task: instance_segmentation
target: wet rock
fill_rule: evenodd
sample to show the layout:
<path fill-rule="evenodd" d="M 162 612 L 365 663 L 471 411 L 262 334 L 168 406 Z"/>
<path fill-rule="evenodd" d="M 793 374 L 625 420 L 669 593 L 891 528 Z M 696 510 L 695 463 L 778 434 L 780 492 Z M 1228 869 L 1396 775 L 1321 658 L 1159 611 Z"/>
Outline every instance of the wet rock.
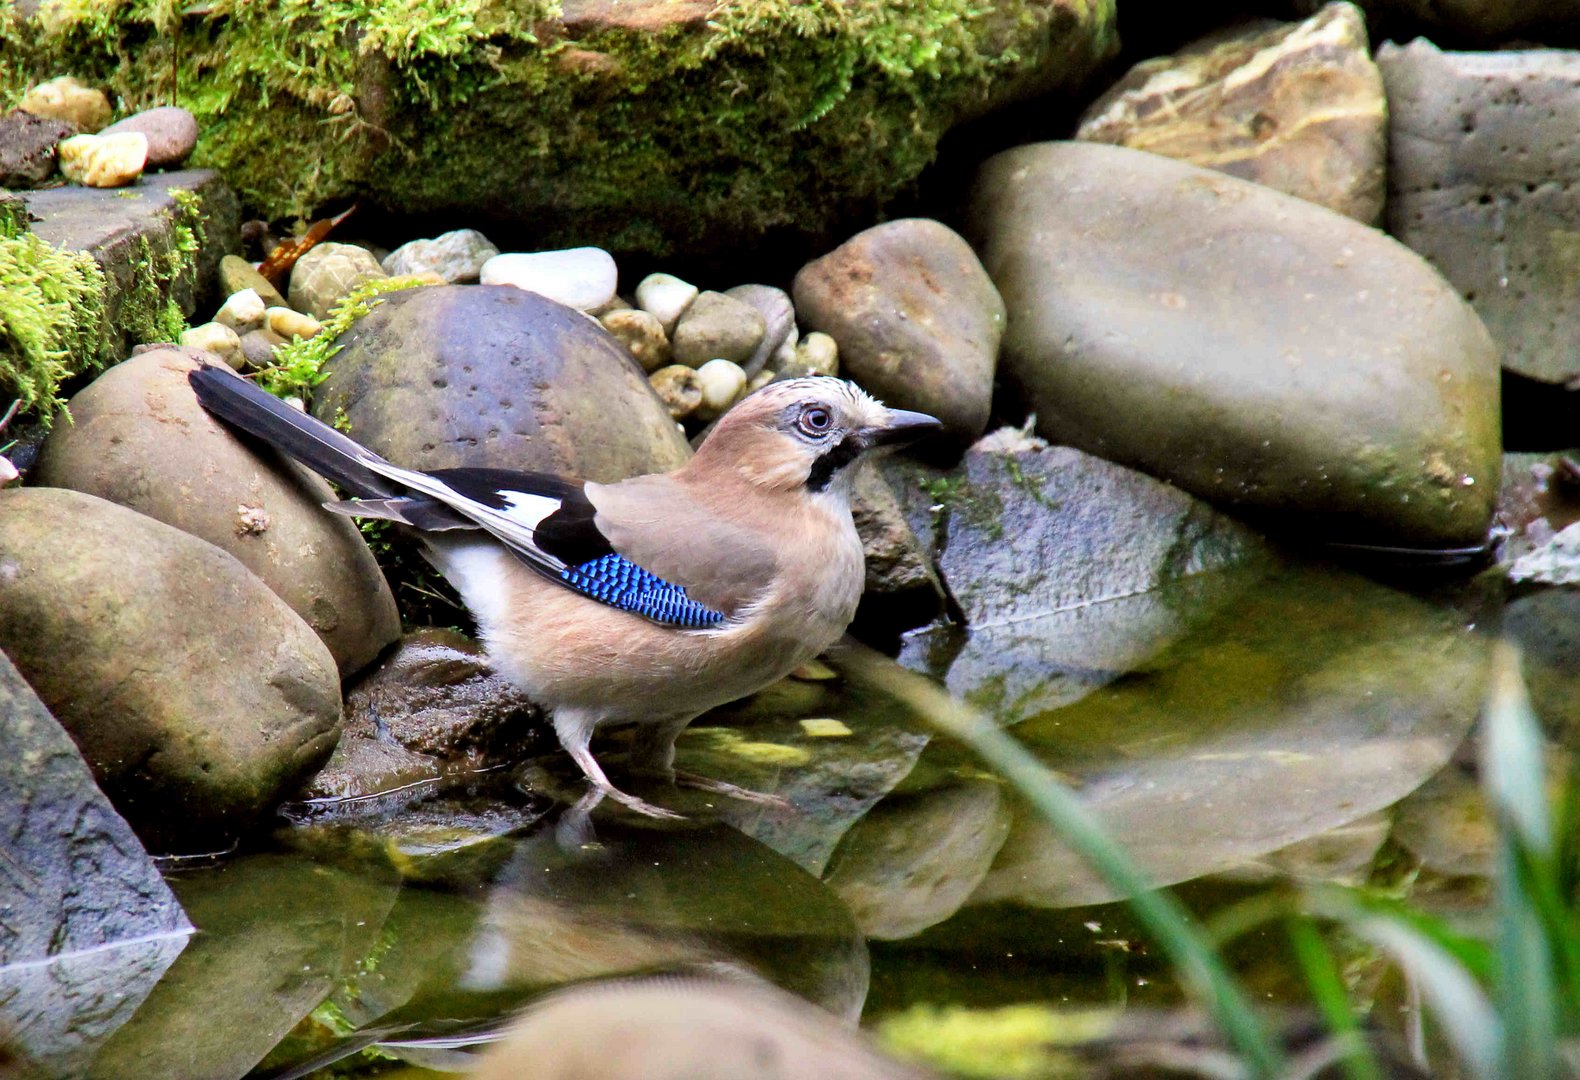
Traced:
<path fill-rule="evenodd" d="M 95 496 L 50 487 L 0 491 L 0 644 L 78 744 L 105 792 L 153 850 L 211 850 L 256 824 L 328 756 L 340 731 L 339 687 L 332 656 L 306 625 L 236 559 L 205 541 Z"/>
<path fill-rule="evenodd" d="M 198 136 L 198 125 L 192 113 L 178 106 L 159 106 L 142 111 L 115 123 L 104 129 L 105 136 L 130 132 L 142 133 L 147 139 L 147 166 L 152 169 L 180 168 L 195 148 Z"/>
<path fill-rule="evenodd" d="M 1522 654 L 1522 666 L 1535 712 L 1560 745 L 1573 747 L 1580 738 L 1580 589 L 1572 587 L 1540 589 L 1511 601 L 1504 609 L 1498 627 L 1502 635 L 1519 646 Z"/>
<path fill-rule="evenodd" d="M 1171 56 L 1147 60 L 1133 68 L 1086 111 L 1074 138 L 1144 150 L 1255 181 L 1371 224 L 1379 222 L 1384 204 L 1388 109 L 1381 76 L 1370 55 L 1364 18 L 1352 3 L 1330 3 L 1302 23 L 1253 23 L 1246 29 L 1211 35 Z"/>
<path fill-rule="evenodd" d="M 1240 883 L 1298 882 L 1303 884 L 1328 883 L 1357 888 L 1364 886 L 1370 877 L 1377 855 L 1390 835 L 1394 817 L 1389 810 L 1380 810 L 1269 853 L 1220 873 L 1218 877 Z"/>
<path fill-rule="evenodd" d="M 1045 143 L 1018 148 L 992 157 L 977 176 L 971 213 L 983 260 L 1006 300 L 1009 322 L 1001 368 L 1037 415 L 1039 433 L 1166 479 L 1204 498 L 1259 514 L 1310 539 L 1431 548 L 1480 545 L 1495 501 L 1500 451 L 1497 350 L 1472 310 L 1416 255 L 1372 229 L 1271 189 L 1139 151 L 1085 143 Z"/>
<path fill-rule="evenodd" d="M 865 560 L 865 592 L 868 596 L 886 598 L 905 597 L 914 601 L 923 622 L 942 610 L 943 589 L 933 568 L 929 549 L 922 544 L 908 522 L 900 503 L 888 482 L 878 470 L 869 466 L 859 470 L 854 481 L 851 502 L 852 514 L 863 545 Z"/>
<path fill-rule="evenodd" d="M 254 290 L 266 307 L 284 307 L 288 305 L 284 296 L 246 260 L 235 254 L 227 254 L 219 263 L 218 272 L 223 291 L 228 295 L 247 289 Z"/>
<path fill-rule="evenodd" d="M 389 587 L 354 522 L 321 509 L 334 495 L 328 485 L 299 467 L 283 465 L 277 455 L 237 438 L 199 406 L 186 378 L 197 363 L 189 354 L 170 349 L 144 353 L 109 370 L 70 400 L 74 423 L 55 426 L 45 445 L 35 479 L 51 486 L 72 488 L 122 504 L 228 551 L 282 598 L 323 640 L 344 674 L 360 670 L 400 635 L 399 617 Z"/>
<path fill-rule="evenodd" d="M 839 356 L 847 375 L 892 406 L 926 412 L 939 418 L 954 438 L 964 443 L 981 436 L 987 424 L 1000 339 L 1004 331 L 1004 303 L 968 244 L 954 231 L 934 220 L 917 218 L 892 221 L 866 230 L 830 253 L 800 269 L 794 284 L 795 307 L 804 326 L 829 334 L 839 345 Z"/>
<path fill-rule="evenodd" d="M 689 457 L 689 448 L 629 355 L 600 327 L 577 311 L 527 291 L 504 286 L 434 286 L 391 294 L 338 340 L 344 348 L 326 365 L 330 375 L 314 392 L 314 414 L 329 422 L 343 410 L 353 436 L 400 465 L 417 468 L 491 466 L 554 472 L 606 482 L 637 474 L 675 469 Z"/>
<path fill-rule="evenodd" d="M 1392 839 L 1433 872 L 1452 877 L 1493 875 L 1497 842 L 1497 827 L 1485 795 L 1474 779 L 1451 765 L 1397 804 Z"/>
<path fill-rule="evenodd" d="M 61 172 L 71 182 L 94 188 L 117 188 L 131 183 L 141 175 L 146 163 L 148 145 L 146 137 L 140 133 L 132 132 L 115 135 L 76 135 L 62 141 L 56 146 Z"/>
<path fill-rule="evenodd" d="M 808 334 L 798 342 L 788 360 L 776 354 L 775 362 L 779 365 L 778 372 L 787 377 L 814 376 L 819 375 L 836 376 L 840 371 L 838 347 L 833 337 L 820 331 Z"/>
<path fill-rule="evenodd" d="M 1385 43 L 1377 55 L 1387 87 L 1391 114 L 1388 228 L 1398 239 L 1427 258 L 1470 301 L 1502 348 L 1504 365 L 1532 378 L 1559 381 L 1580 372 L 1573 344 L 1580 331 L 1580 265 L 1570 252 L 1580 240 L 1580 192 L 1571 183 L 1580 165 L 1580 148 L 1571 135 L 1580 121 L 1580 54 L 1562 50 L 1522 50 L 1479 53 L 1443 52 L 1423 39 L 1402 47 Z"/>
<path fill-rule="evenodd" d="M 367 281 L 387 276 L 371 252 L 357 245 L 338 243 L 322 243 L 312 248 L 297 260 L 291 272 L 286 306 L 324 321 L 340 300 Z"/>
<path fill-rule="evenodd" d="M 654 315 L 660 322 L 666 334 L 672 334 L 679 320 L 700 293 L 697 287 L 670 274 L 655 273 L 647 276 L 638 284 L 635 296 L 638 307 Z"/>
<path fill-rule="evenodd" d="M 452 284 L 476 282 L 484 265 L 500 252 L 482 233 L 472 229 L 461 229 L 445 233 L 435 238 L 414 240 L 400 246 L 384 258 L 381 264 L 386 273 L 392 276 L 432 273 Z"/>
<path fill-rule="evenodd" d="M 764 370 L 778 350 L 789 340 L 794 345 L 793 337 L 797 334 L 796 314 L 789 295 L 783 290 L 759 284 L 745 284 L 724 290 L 724 295 L 748 304 L 758 311 L 765 323 L 765 332 L 761 342 L 742 366 L 749 378 Z"/>
<path fill-rule="evenodd" d="M 264 327 L 267 309 L 258 292 L 252 288 L 245 288 L 230 295 L 215 314 L 214 321 L 229 327 L 240 336 Z"/>
<path fill-rule="evenodd" d="M 671 353 L 677 363 L 696 368 L 713 359 L 725 359 L 741 365 L 750 359 L 763 339 L 766 326 L 763 316 L 751 305 L 717 292 L 706 291 L 699 294 L 680 317 L 671 334 Z"/>
<path fill-rule="evenodd" d="M 0 832 L 5 838 L 5 887 L 0 893 L 0 1028 L 7 1032 L 6 1061 L 41 1077 L 80 1075 L 97 1045 L 127 1019 L 185 944 L 192 927 L 139 841 L 96 786 L 82 755 L 5 656 L 0 653 L 0 715 L 5 717 L 5 753 L 0 756 Z"/>
<path fill-rule="evenodd" d="M 67 122 L 39 116 L 17 109 L 0 115 L 0 188 L 26 189 L 47 181 L 56 171 L 58 142 L 77 133 L 75 126 Z"/>
<path fill-rule="evenodd" d="M 599 316 L 600 324 L 628 350 L 645 372 L 651 373 L 670 363 L 670 349 L 668 339 L 658 318 L 642 309 L 615 309 Z"/>
<path fill-rule="evenodd" d="M 72 123 L 80 132 L 91 133 L 98 132 L 109 122 L 112 111 L 108 98 L 102 91 L 85 85 L 76 77 L 67 75 L 53 78 L 30 89 L 19 102 L 20 108 L 34 115 Z"/>
<path fill-rule="evenodd" d="M 293 338 L 309 339 L 317 335 L 322 329 L 322 324 L 311 316 L 287 307 L 267 308 L 266 315 L 267 328 L 287 341 Z"/>
<path fill-rule="evenodd" d="M 830 861 L 824 880 L 850 907 L 859 927 L 868 938 L 900 941 L 952 916 L 977 888 L 1007 837 L 1011 816 L 997 782 L 978 781 L 915 794 L 891 795 L 879 803 L 845 834 Z"/>
<path fill-rule="evenodd" d="M 736 364 L 726 359 L 714 359 L 702 365 L 696 370 L 697 384 L 702 396 L 695 414 L 703 421 L 710 421 L 722 415 L 744 394 L 747 383 L 745 372 Z"/>
<path fill-rule="evenodd" d="M 651 386 L 671 418 L 678 421 L 684 420 L 694 415 L 702 404 L 702 389 L 697 370 L 687 366 L 678 364 L 664 367 L 654 372 L 650 378 Z"/>
<path fill-rule="evenodd" d="M 274 361 L 274 351 L 278 346 L 288 343 L 281 336 L 266 328 L 249 332 L 241 337 L 241 347 L 245 366 L 251 370 L 258 370 L 270 366 Z"/>
<path fill-rule="evenodd" d="M 907 507 L 911 525 L 934 552 L 938 569 L 968 628 L 963 646 L 957 629 L 938 627 L 907 635 L 901 662 L 945 675 L 950 689 L 1009 723 L 1075 700 L 1118 678 L 1186 629 L 1190 609 L 1210 610 L 1209 595 L 1237 579 L 1210 581 L 1221 572 L 1265 565 L 1267 552 L 1254 532 L 1170 485 L 1064 446 L 1002 453 L 972 449 L 956 469 L 944 472 L 897 460 L 885 471 Z"/>
<path fill-rule="evenodd" d="M 184 348 L 210 353 L 234 370 L 241 370 L 245 362 L 240 337 L 234 329 L 217 322 L 211 322 L 187 329 L 180 334 L 179 344 Z M 66 484 L 55 484 L 54 486 L 73 486 Z"/>
<path fill-rule="evenodd" d="M 580 311 L 589 311 L 607 303 L 615 296 L 619 271 L 610 253 L 595 247 L 580 247 L 571 249 L 525 253 L 508 253 L 492 257 L 481 267 L 480 278 L 483 285 L 507 285 L 531 292 Z"/>

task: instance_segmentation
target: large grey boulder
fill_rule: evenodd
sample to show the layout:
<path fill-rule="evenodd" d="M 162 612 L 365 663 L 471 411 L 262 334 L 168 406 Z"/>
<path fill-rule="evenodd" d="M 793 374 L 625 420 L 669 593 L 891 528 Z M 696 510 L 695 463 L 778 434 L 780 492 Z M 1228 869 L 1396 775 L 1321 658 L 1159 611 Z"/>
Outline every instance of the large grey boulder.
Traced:
<path fill-rule="evenodd" d="M 1580 372 L 1574 344 L 1580 329 L 1580 193 L 1572 183 L 1580 167 L 1580 145 L 1573 136 L 1580 123 L 1580 53 L 1568 49 L 1446 53 L 1424 39 L 1403 46 L 1385 44 L 1378 53 L 1391 108 L 1388 230 L 1427 259 L 1470 301 L 1504 351 L 1505 366 L 1533 378 L 1560 381 Z"/>
<path fill-rule="evenodd" d="M 1042 142 L 997 154 L 978 173 L 970 207 L 972 232 L 1010 313 L 1000 370 L 1020 389 L 1045 436 L 1156 475 L 1209 500 L 1264 515 L 1309 538 L 1365 544 L 1443 548 L 1481 544 L 1490 521 L 1500 463 L 1498 351 L 1474 312 L 1420 256 L 1358 222 L 1271 189 L 1140 151 L 1094 144 Z"/>
<path fill-rule="evenodd" d="M 219 548 L 160 522 L 93 496 L 61 489 L 31 488 L 0 491 L 0 644 L 77 743 L 102 787 L 149 847 L 159 851 L 212 849 L 251 827 L 329 755 L 340 732 L 339 684 L 332 655 L 311 630 L 251 572 Z"/>
<path fill-rule="evenodd" d="M 346 675 L 367 665 L 400 635 L 400 618 L 387 583 L 354 522 L 323 510 L 322 503 L 337 497 L 324 481 L 254 442 L 238 438 L 198 404 L 186 377 L 201 362 L 193 351 L 170 348 L 143 353 L 112 368 L 71 399 L 72 423 L 55 425 L 44 446 L 34 479 L 44 485 L 76 489 L 125 506 L 208 541 L 233 555 L 284 600 L 323 640 Z"/>
<path fill-rule="evenodd" d="M 313 412 L 328 423 L 342 419 L 353 436 L 399 465 L 424 469 L 466 466 L 492 466 L 562 473 L 603 482 L 677 467 L 690 457 L 689 447 L 629 354 L 600 325 L 575 310 L 512 286 L 433 286 L 391 294 L 339 339 L 344 349 L 328 363 L 329 377 L 315 390 Z"/>
<path fill-rule="evenodd" d="M 101 1041 L 125 1021 L 186 944 L 192 926 L 132 831 L 99 790 L 78 749 L 4 654 L 0 654 L 0 931 L 0 1030 L 6 1031 L 6 1062 L 39 1077 L 77 1076 Z"/>

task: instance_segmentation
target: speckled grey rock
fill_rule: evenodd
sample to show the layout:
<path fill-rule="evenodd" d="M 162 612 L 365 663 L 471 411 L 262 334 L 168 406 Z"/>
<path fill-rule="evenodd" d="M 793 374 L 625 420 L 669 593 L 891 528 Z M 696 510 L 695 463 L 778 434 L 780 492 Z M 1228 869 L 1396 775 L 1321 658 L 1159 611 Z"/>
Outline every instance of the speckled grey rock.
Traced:
<path fill-rule="evenodd" d="M 27 189 L 44 182 L 54 175 L 57 165 L 56 145 L 63 139 L 77 133 L 76 127 L 67 121 L 37 116 L 16 108 L 0 116 L 0 188 Z"/>
<path fill-rule="evenodd" d="M 982 434 L 987 424 L 1000 340 L 1004 331 L 1004 302 L 967 242 L 946 226 L 929 219 L 912 218 L 888 222 L 861 232 L 832 252 L 802 268 L 794 282 L 795 306 L 803 325 L 828 334 L 837 342 L 843 372 L 888 404 L 937 416 L 956 440 L 966 444 Z"/>
<path fill-rule="evenodd" d="M 77 743 L 106 793 L 153 851 L 213 850 L 261 823 L 269 811 L 327 758 L 340 732 L 339 682 L 331 654 L 308 626 L 233 556 L 178 529 L 91 495 L 51 487 L 0 490 L 0 645 Z"/>
<path fill-rule="evenodd" d="M 784 290 L 760 284 L 743 284 L 725 290 L 724 295 L 751 305 L 763 317 L 765 324 L 764 336 L 752 355 L 741 365 L 749 378 L 763 370 L 777 351 L 796 331 L 796 313 L 790 297 Z"/>
<path fill-rule="evenodd" d="M 169 349 L 144 353 L 110 369 L 70 400 L 73 422 L 52 428 L 37 466 L 37 483 L 72 488 L 124 505 L 203 539 L 231 553 L 285 601 L 324 640 L 343 674 L 360 670 L 400 636 L 400 618 L 387 583 L 353 520 L 323 510 L 322 504 L 337 497 L 321 479 L 238 437 L 199 406 L 186 378 L 198 363 L 188 351 Z"/>
<path fill-rule="evenodd" d="M 500 251 L 481 233 L 472 229 L 462 229 L 445 233 L 432 239 L 413 240 L 395 249 L 382 260 L 382 268 L 391 276 L 432 273 L 453 284 L 477 281 L 483 265 Z"/>
<path fill-rule="evenodd" d="M 1377 53 L 1391 108 L 1388 228 L 1398 239 L 1427 258 L 1470 301 L 1502 348 L 1505 366 L 1538 379 L 1559 381 L 1580 372 L 1580 356 L 1574 348 L 1580 325 L 1580 193 L 1572 182 L 1580 169 L 1580 53 L 1568 50 L 1529 50 L 1476 53 L 1441 51 L 1423 39 L 1402 47 L 1386 43 Z"/>
<path fill-rule="evenodd" d="M 286 343 L 286 339 L 266 328 L 260 328 L 241 336 L 241 348 L 244 362 L 249 370 L 259 370 L 272 364 L 274 360 L 274 350 L 279 346 Z"/>
<path fill-rule="evenodd" d="M 352 435 L 398 464 L 418 468 L 488 466 L 547 471 L 607 482 L 633 475 L 676 468 L 688 459 L 690 450 L 630 355 L 597 323 L 576 310 L 512 286 L 430 286 L 389 295 L 339 339 L 343 349 L 328 364 L 329 377 L 315 390 L 313 411 L 330 422 L 343 411 Z"/>
<path fill-rule="evenodd" d="M 1040 434 L 1157 475 L 1203 497 L 1275 520 L 1307 538 L 1368 544 L 1453 548 L 1483 543 L 1497 489 L 1501 456 L 1498 352 L 1474 312 L 1433 269 L 1410 250 L 1358 222 L 1271 189 L 1141 151 L 1088 143 L 1044 143 L 1020 147 L 989 159 L 977 176 L 969 215 L 984 263 L 1005 298 L 1009 322 L 1001 369 L 1037 417 Z"/>
<path fill-rule="evenodd" d="M 766 324 L 762 315 L 750 304 L 717 292 L 705 291 L 699 294 L 679 319 L 671 336 L 671 351 L 675 362 L 695 368 L 713 359 L 725 359 L 741 365 L 751 359 L 764 336 Z"/>
<path fill-rule="evenodd" d="M 327 318 L 337 302 L 369 279 L 388 277 L 372 253 L 360 246 L 338 243 L 320 243 L 299 258 L 291 272 L 287 306 L 312 315 L 321 321 Z"/>
<path fill-rule="evenodd" d="M 117 122 L 104 129 L 100 134 L 109 135 L 125 132 L 140 132 L 148 139 L 147 169 L 179 168 L 197 146 L 198 126 L 192 112 L 178 106 L 158 106 L 135 114 Z"/>

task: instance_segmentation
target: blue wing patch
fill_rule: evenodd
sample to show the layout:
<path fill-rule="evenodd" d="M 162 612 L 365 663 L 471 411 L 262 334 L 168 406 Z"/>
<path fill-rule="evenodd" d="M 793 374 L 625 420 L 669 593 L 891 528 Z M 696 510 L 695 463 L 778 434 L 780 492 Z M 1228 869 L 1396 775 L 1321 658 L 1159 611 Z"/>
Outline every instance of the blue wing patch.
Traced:
<path fill-rule="evenodd" d="M 611 606 L 634 613 L 657 623 L 690 629 L 711 627 L 725 621 L 724 614 L 710 609 L 687 596 L 685 588 L 668 582 L 617 554 L 608 554 L 561 570 L 561 578 L 578 592 Z"/>

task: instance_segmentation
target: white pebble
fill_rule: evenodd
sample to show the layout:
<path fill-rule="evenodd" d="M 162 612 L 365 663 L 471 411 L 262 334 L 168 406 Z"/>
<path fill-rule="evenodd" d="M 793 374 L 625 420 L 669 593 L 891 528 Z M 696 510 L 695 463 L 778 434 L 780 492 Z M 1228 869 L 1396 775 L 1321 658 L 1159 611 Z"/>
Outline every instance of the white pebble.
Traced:
<path fill-rule="evenodd" d="M 231 328 L 216 322 L 209 322 L 186 330 L 180 335 L 179 344 L 184 347 L 206 351 L 217 356 L 226 364 L 236 370 L 241 370 L 244 360 L 239 335 Z"/>
<path fill-rule="evenodd" d="M 797 346 L 793 362 L 784 369 L 784 373 L 797 376 L 816 375 L 837 375 L 839 370 L 837 344 L 830 335 L 820 332 L 809 333 Z"/>
<path fill-rule="evenodd" d="M 232 294 L 217 311 L 213 321 L 229 327 L 239 335 L 262 328 L 266 318 L 266 305 L 257 292 L 250 287 Z"/>
<path fill-rule="evenodd" d="M 480 279 L 483 285 L 512 285 L 585 312 L 598 308 L 614 298 L 619 270 L 609 252 L 592 246 L 571 249 L 528 253 L 507 253 L 491 257 L 481 268 Z"/>
<path fill-rule="evenodd" d="M 733 362 L 725 359 L 714 359 L 697 368 L 697 378 L 702 397 L 695 414 L 704 421 L 712 420 L 721 415 L 741 397 L 747 385 L 747 378 L 743 369 Z"/>
<path fill-rule="evenodd" d="M 317 335 L 322 330 L 322 324 L 314 317 L 287 307 L 272 307 L 267 309 L 267 328 L 287 340 L 297 337 L 308 339 Z"/>
<path fill-rule="evenodd" d="M 666 335 L 672 335 L 675 325 L 699 294 L 697 287 L 669 274 L 657 273 L 648 275 L 636 288 L 636 305 L 657 317 Z"/>

